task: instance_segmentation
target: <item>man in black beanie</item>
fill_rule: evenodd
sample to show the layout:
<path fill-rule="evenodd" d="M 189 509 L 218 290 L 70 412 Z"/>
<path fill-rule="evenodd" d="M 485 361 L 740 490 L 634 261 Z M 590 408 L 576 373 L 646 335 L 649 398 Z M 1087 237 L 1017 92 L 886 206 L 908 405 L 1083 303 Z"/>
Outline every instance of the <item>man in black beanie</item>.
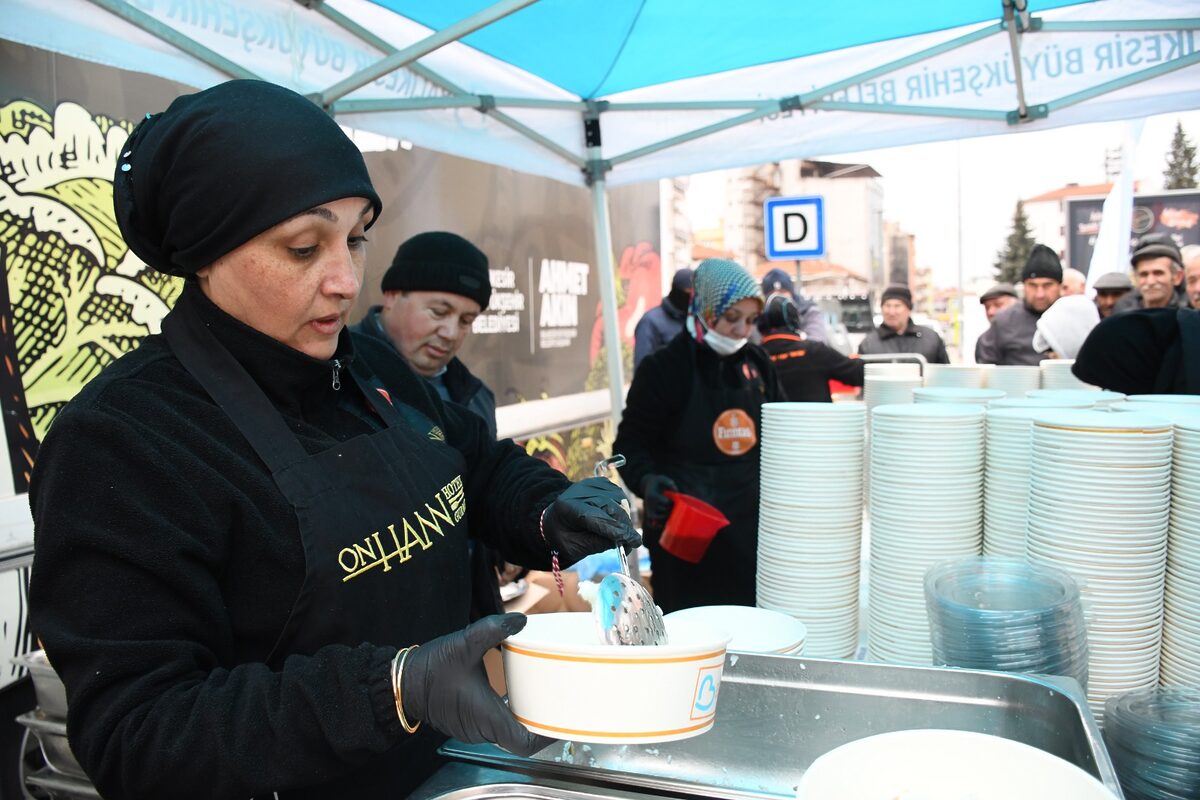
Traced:
<path fill-rule="evenodd" d="M 447 232 L 426 232 L 414 236 L 401 244 L 382 280 L 384 304 L 370 308 L 366 317 L 351 329 L 387 341 L 407 360 L 411 367 L 434 387 L 442 398 L 463 405 L 484 419 L 493 438 L 496 434 L 495 394 L 480 380 L 472 374 L 456 355 L 470 331 L 474 320 L 488 305 L 491 291 L 487 256 L 463 237 Z"/>
<path fill-rule="evenodd" d="M 444 399 L 466 407 L 484 420 L 493 440 L 497 434 L 495 393 L 470 371 L 456 355 L 469 333 L 475 318 L 487 307 L 491 292 L 487 256 L 463 237 L 447 232 L 427 232 L 415 235 L 401 244 L 382 280 L 383 305 L 371 307 L 365 317 L 350 330 L 387 341 Z M 497 573 L 509 573 L 509 568 L 498 553 L 482 544 L 471 542 L 471 619 L 503 612 Z"/>
<path fill-rule="evenodd" d="M 890 285 L 882 292 L 880 310 L 884 321 L 862 341 L 857 352 L 861 354 L 885 354 L 916 353 L 923 356 L 927 363 L 946 364 L 950 362 L 944 343 L 938 333 L 930 328 L 913 324 L 911 318 L 913 303 L 911 291 L 905 285 Z"/>
<path fill-rule="evenodd" d="M 687 266 L 676 271 L 673 277 L 670 291 L 663 299 L 659 306 L 647 311 L 638 322 L 635 331 L 634 365 L 635 369 L 644 358 L 665 345 L 682 331 L 692 293 L 692 269 Z"/>
<path fill-rule="evenodd" d="M 1015 303 L 995 316 L 990 327 L 980 339 L 976 349 L 976 362 L 987 364 L 1037 366 L 1045 356 L 1032 346 L 1038 319 L 1062 294 L 1063 267 L 1056 253 L 1044 245 L 1036 244 L 1031 251 L 1022 272 L 1023 299 L 1021 303 Z"/>

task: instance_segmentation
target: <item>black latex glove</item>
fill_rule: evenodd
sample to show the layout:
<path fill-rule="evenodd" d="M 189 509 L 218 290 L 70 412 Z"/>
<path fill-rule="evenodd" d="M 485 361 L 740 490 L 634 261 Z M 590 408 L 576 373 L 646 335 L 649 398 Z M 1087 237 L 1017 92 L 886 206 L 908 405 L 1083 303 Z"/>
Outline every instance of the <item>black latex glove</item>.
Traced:
<path fill-rule="evenodd" d="M 589 555 L 611 549 L 619 545 L 629 552 L 641 544 L 641 538 L 621 504 L 626 498 L 622 490 L 606 478 L 589 478 L 569 486 L 545 511 L 543 519 L 543 531 L 551 548 L 558 551 L 564 566 L 569 566 Z"/>
<path fill-rule="evenodd" d="M 641 486 L 645 515 L 648 520 L 662 521 L 668 517 L 675 501 L 664 495 L 664 491 L 677 491 L 677 487 L 673 480 L 663 474 L 651 474 L 645 475 Z"/>
<path fill-rule="evenodd" d="M 508 637 L 523 629 L 528 619 L 522 613 L 486 616 L 460 631 L 437 638 L 408 653 L 401 678 L 402 700 L 405 716 L 411 725 L 420 720 L 442 733 L 468 743 L 492 742 L 514 754 L 528 757 L 551 744 L 554 740 L 534 734 L 518 722 L 505 704 L 490 686 L 482 660 L 485 653 Z"/>

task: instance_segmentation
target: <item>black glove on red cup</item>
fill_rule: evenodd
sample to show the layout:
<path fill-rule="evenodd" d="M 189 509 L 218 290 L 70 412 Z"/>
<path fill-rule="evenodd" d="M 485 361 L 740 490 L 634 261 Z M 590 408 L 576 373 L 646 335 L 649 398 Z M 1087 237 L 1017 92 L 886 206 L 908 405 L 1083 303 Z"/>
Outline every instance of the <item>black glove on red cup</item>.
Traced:
<path fill-rule="evenodd" d="M 551 744 L 555 740 L 534 734 L 519 723 L 502 700 L 490 686 L 482 660 L 485 653 L 525 627 L 527 619 L 522 613 L 486 616 L 462 630 L 437 638 L 410 651 L 405 658 L 401 682 L 402 701 L 405 717 L 413 724 L 421 720 L 440 732 L 468 743 L 491 742 L 516 755 L 529 756 Z"/>
<path fill-rule="evenodd" d="M 621 504 L 626 498 L 621 488 L 605 478 L 589 478 L 571 485 L 545 510 L 542 522 L 544 535 L 551 548 L 559 552 L 564 566 L 569 566 L 590 555 L 620 546 L 629 552 L 641 544 L 641 536 L 633 526 L 630 517 Z"/>
<path fill-rule="evenodd" d="M 668 476 L 653 473 L 645 476 L 641 486 L 645 515 L 647 520 L 662 521 L 668 517 L 675 501 L 665 495 L 664 491 L 677 491 L 676 484 Z"/>

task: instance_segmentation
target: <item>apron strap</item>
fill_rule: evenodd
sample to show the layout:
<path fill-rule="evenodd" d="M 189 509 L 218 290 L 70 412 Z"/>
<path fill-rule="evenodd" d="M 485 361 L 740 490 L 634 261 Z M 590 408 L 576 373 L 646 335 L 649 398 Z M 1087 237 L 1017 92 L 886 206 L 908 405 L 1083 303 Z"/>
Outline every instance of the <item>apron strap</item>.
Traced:
<path fill-rule="evenodd" d="M 287 426 L 281 415 L 245 370 L 219 341 L 188 303 L 179 303 L 163 320 L 162 331 L 172 350 L 186 369 L 230 418 L 273 474 L 306 458 L 307 454 Z"/>

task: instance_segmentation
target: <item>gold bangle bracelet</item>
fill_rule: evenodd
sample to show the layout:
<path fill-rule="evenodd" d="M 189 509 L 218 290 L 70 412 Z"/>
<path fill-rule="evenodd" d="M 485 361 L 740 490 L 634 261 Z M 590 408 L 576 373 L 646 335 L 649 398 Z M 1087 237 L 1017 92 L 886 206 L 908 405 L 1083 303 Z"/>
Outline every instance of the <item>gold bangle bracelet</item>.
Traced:
<path fill-rule="evenodd" d="M 392 670 L 392 681 L 396 711 L 399 719 L 406 733 L 413 734 L 420 728 L 421 722 L 411 725 L 406 718 L 403 710 L 401 682 L 402 680 L 404 663 L 410 650 L 418 649 L 416 645 L 399 650 L 393 661 Z"/>

